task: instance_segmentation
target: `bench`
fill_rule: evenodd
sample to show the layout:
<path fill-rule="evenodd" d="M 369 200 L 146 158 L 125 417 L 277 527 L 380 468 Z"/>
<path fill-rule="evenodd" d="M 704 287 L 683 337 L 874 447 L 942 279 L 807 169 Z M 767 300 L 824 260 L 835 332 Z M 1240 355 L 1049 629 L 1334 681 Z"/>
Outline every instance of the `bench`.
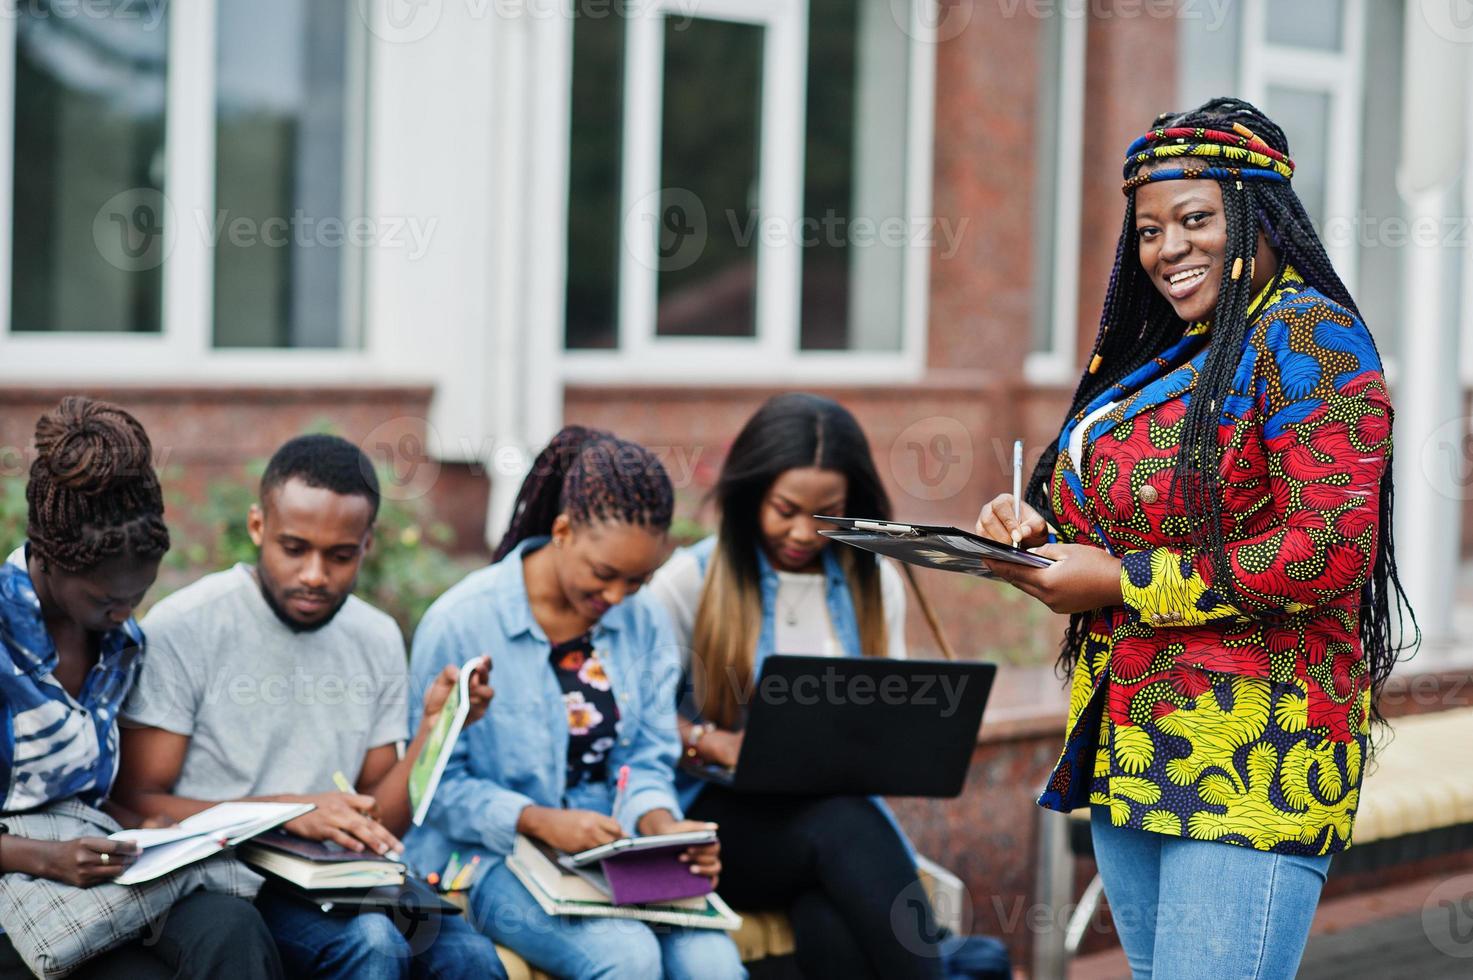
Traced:
<path fill-rule="evenodd" d="M 1473 745 L 1473 708 L 1463 707 L 1391 720 L 1392 735 L 1372 757 L 1363 782 L 1351 847 L 1334 858 L 1329 873 L 1339 875 L 1370 871 L 1473 848 L 1473 768 L 1467 765 L 1469 747 Z M 1051 928 L 1039 936 L 1034 961 L 1034 980 L 1063 980 L 1068 960 L 1077 952 L 1104 893 L 1097 873 L 1065 923 L 1064 916 L 1073 897 L 1073 858 L 1093 856 L 1088 807 L 1067 816 L 1040 811 L 1040 864 L 1053 864 L 1052 873 L 1040 874 L 1040 901 L 1053 911 Z"/>
<path fill-rule="evenodd" d="M 794 950 L 793 934 L 786 915 L 775 912 L 741 912 L 742 926 L 733 936 L 743 962 L 750 963 L 791 955 Z M 938 924 L 958 934 L 962 931 L 960 911 L 963 907 L 962 897 L 965 888 L 960 879 L 935 863 L 922 857 L 917 859 L 918 873 L 936 912 Z M 496 949 L 511 980 L 554 980 L 549 975 L 532 967 L 514 952 L 498 945 Z"/>

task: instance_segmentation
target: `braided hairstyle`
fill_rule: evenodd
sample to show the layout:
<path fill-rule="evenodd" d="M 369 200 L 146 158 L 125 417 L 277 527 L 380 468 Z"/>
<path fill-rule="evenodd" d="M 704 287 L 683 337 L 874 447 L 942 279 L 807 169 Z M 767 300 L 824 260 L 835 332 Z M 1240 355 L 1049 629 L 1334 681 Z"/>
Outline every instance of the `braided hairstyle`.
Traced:
<path fill-rule="evenodd" d="M 657 456 L 646 448 L 605 431 L 568 425 L 541 451 L 520 488 L 509 525 L 493 556 L 493 563 L 502 559 L 527 538 L 550 534 L 556 517 L 565 513 L 574 524 L 582 525 L 607 520 L 638 526 L 662 533 L 671 525 L 674 506 L 673 485 Z"/>
<path fill-rule="evenodd" d="M 1212 328 L 1212 340 L 1184 418 L 1181 450 L 1172 479 L 1173 493 L 1179 486 L 1194 533 L 1194 544 L 1209 557 L 1214 575 L 1213 588 L 1241 610 L 1223 536 L 1218 443 L 1219 409 L 1228 393 L 1252 329 L 1247 315 L 1254 298 L 1251 275 L 1232 276 L 1235 257 L 1250 268 L 1261 230 L 1281 257 L 1273 285 L 1290 263 L 1308 284 L 1358 316 L 1359 310 L 1332 265 L 1302 203 L 1288 181 L 1238 181 L 1219 177 L 1227 228 L 1227 253 Z M 1091 365 L 1078 382 L 1067 417 L 1075 417 L 1099 395 L 1181 339 L 1187 329 L 1139 263 L 1134 191 L 1130 190 Z M 1381 479 L 1379 508 L 1380 542 L 1371 575 L 1361 594 L 1360 635 L 1368 662 L 1374 700 L 1403 650 L 1416 647 L 1421 635 L 1397 574 L 1392 518 L 1394 490 L 1392 468 L 1388 465 Z M 1287 156 L 1290 150 L 1283 130 L 1253 105 L 1235 98 L 1217 98 L 1187 113 L 1159 115 L 1151 127 L 1232 130 L 1235 123 L 1248 128 L 1271 148 Z M 1052 520 L 1053 513 L 1046 495 L 1058 454 L 1057 445 L 1048 446 L 1033 472 L 1025 495 L 1029 503 Z M 1089 615 L 1071 615 L 1059 658 L 1060 669 L 1071 670 L 1078 656 Z M 1391 608 L 1396 605 L 1398 640 L 1391 637 Z M 1407 641 L 1407 622 L 1411 624 L 1412 640 Z"/>
<path fill-rule="evenodd" d="M 81 396 L 68 396 L 38 420 L 35 432 L 36 457 L 30 467 L 26 496 L 28 504 L 27 536 L 31 546 L 46 565 L 70 573 L 84 573 L 125 552 L 149 561 L 163 557 L 171 545 L 164 521 L 162 492 L 152 461 L 151 443 L 144 429 L 132 415 L 117 406 Z"/>

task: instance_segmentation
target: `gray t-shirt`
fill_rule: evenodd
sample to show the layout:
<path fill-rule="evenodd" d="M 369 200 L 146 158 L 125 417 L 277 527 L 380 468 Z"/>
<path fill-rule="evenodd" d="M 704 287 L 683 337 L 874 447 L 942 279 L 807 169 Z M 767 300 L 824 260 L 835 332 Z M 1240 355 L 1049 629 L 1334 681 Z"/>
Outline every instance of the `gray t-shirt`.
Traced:
<path fill-rule="evenodd" d="M 408 682 L 406 648 L 393 618 L 352 596 L 329 624 L 313 632 L 294 633 L 269 609 L 250 567 L 242 564 L 206 577 L 160 601 L 141 623 L 147 645 L 139 678 L 123 707 L 124 726 L 158 728 L 191 737 L 175 794 L 210 801 L 261 795 L 331 792 L 335 770 L 355 781 L 368 750 L 406 739 Z"/>

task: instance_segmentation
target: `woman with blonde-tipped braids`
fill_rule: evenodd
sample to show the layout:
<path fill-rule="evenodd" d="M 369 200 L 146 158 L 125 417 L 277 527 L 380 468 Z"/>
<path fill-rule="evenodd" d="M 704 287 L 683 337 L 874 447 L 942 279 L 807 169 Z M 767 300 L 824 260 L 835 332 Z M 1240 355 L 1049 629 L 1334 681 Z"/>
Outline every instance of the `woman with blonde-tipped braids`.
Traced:
<path fill-rule="evenodd" d="M 1017 521 L 1011 494 L 983 507 L 978 532 L 1035 549 L 1057 561 L 1045 570 L 992 562 L 996 574 L 1070 620 L 1060 660 L 1074 676 L 1065 746 L 1039 803 L 1062 812 L 1090 804 L 1094 848 L 1114 919 L 1135 977 L 1289 978 L 1296 972 L 1331 856 L 1350 845 L 1378 693 L 1415 626 L 1397 578 L 1392 536 L 1391 407 L 1376 346 L 1291 185 L 1295 168 L 1282 129 L 1245 101 L 1223 98 L 1186 113 L 1161 117 L 1125 154 L 1125 223 L 1094 349 L 1057 440 L 1038 463 Z"/>

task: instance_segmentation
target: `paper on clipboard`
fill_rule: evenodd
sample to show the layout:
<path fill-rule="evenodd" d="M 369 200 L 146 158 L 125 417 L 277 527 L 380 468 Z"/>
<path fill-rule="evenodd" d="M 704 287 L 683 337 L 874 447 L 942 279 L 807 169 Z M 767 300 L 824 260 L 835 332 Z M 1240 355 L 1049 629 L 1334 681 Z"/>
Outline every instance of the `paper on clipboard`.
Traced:
<path fill-rule="evenodd" d="M 816 519 L 837 524 L 839 529 L 819 531 L 821 535 L 843 543 L 915 565 L 987 578 L 995 577 L 982 559 L 998 560 L 1038 568 L 1052 566 L 1053 560 L 1009 545 L 993 541 L 954 527 L 900 523 L 887 521 L 814 515 Z"/>

